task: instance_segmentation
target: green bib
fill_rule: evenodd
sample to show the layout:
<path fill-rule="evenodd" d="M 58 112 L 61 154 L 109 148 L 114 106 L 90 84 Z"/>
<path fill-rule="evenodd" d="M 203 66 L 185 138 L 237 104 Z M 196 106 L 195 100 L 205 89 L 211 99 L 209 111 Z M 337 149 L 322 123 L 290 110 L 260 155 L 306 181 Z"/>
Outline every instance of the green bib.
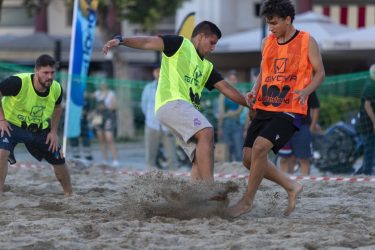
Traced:
<path fill-rule="evenodd" d="M 49 90 L 49 94 L 44 97 L 39 96 L 35 91 L 32 82 L 32 73 L 23 73 L 15 75 L 15 76 L 19 77 L 22 81 L 21 89 L 17 96 L 4 96 L 2 99 L 2 106 L 4 114 L 6 120 L 15 125 L 21 127 L 23 122 L 28 125 L 35 124 L 44 129 L 49 127 L 49 121 L 53 113 L 55 106 L 55 104 L 61 93 L 61 89 L 60 84 L 56 81 L 53 82 Z"/>
<path fill-rule="evenodd" d="M 156 94 L 155 111 L 156 111 L 167 102 L 175 100 L 184 100 L 190 102 L 198 109 L 200 108 L 200 100 L 202 91 L 210 75 L 213 68 L 212 63 L 205 59 L 201 59 L 191 41 L 185 38 L 184 39 L 180 47 L 174 55 L 170 57 L 166 56 L 163 52 L 162 57 L 161 70 Z"/>

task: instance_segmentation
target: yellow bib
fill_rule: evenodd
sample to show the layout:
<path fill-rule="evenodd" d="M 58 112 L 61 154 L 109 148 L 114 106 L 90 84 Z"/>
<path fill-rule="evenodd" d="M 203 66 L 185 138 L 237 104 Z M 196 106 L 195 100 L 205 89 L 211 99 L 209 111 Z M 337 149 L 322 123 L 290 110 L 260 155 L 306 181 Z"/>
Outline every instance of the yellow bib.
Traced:
<path fill-rule="evenodd" d="M 191 41 L 185 38 L 184 39 L 180 47 L 174 55 L 170 57 L 166 56 L 163 52 L 159 81 L 156 94 L 155 111 L 156 111 L 167 102 L 181 99 L 189 102 L 199 109 L 200 105 L 200 100 L 202 91 L 210 75 L 213 68 L 212 63 L 205 59 L 201 59 Z"/>
<path fill-rule="evenodd" d="M 49 94 L 45 97 L 41 97 L 36 93 L 32 83 L 32 73 L 23 73 L 15 75 L 15 76 L 19 77 L 22 81 L 21 89 L 17 96 L 4 96 L 2 99 L 2 106 L 4 114 L 6 120 L 15 125 L 21 127 L 23 122 L 27 124 L 27 125 L 34 124 L 43 129 L 48 128 L 50 119 L 54 110 L 55 104 L 61 93 L 61 89 L 60 84 L 56 81 L 53 82 L 49 90 Z"/>

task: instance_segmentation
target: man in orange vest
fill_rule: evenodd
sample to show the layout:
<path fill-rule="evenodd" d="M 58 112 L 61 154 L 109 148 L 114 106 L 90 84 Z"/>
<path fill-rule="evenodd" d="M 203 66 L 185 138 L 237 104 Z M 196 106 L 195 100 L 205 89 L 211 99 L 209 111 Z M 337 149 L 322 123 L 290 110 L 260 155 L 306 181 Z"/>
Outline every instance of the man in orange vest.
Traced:
<path fill-rule="evenodd" d="M 270 150 L 276 153 L 289 140 L 300 125 L 301 118 L 307 114 L 307 98 L 321 83 L 326 75 L 317 43 L 307 32 L 297 30 L 293 25 L 295 10 L 290 0 L 265 0 L 261 7 L 261 13 L 267 21 L 271 34 L 262 41 L 262 54 L 261 71 L 252 89 L 248 94 L 248 101 L 254 101 L 253 107 L 256 111 L 256 115 L 248 129 L 244 145 L 243 163 L 246 168 L 251 169 L 246 192 L 236 205 L 232 206 L 229 210 L 231 217 L 237 217 L 250 211 L 258 188 L 264 177 L 280 185 L 288 192 L 288 206 L 283 214 L 288 215 L 295 209 L 297 198 L 303 188 L 301 184 L 291 179 L 274 165 L 267 157 Z"/>

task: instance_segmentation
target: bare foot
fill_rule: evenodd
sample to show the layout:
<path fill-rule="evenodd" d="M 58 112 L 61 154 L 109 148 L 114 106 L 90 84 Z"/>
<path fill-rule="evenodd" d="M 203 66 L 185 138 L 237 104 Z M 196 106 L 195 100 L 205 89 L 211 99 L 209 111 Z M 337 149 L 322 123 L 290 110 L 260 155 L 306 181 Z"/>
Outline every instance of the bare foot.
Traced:
<path fill-rule="evenodd" d="M 71 192 L 64 192 L 64 197 L 69 197 L 73 196 L 73 193 Z"/>
<path fill-rule="evenodd" d="M 246 203 L 242 198 L 237 204 L 231 207 L 230 207 L 228 211 L 230 216 L 233 218 L 239 217 L 240 216 L 251 211 L 252 205 L 252 203 Z"/>
<path fill-rule="evenodd" d="M 290 191 L 288 191 L 288 206 L 284 213 L 285 216 L 289 216 L 294 210 L 296 205 L 297 199 L 299 194 L 302 192 L 303 188 L 302 184 L 295 182 L 294 189 Z"/>

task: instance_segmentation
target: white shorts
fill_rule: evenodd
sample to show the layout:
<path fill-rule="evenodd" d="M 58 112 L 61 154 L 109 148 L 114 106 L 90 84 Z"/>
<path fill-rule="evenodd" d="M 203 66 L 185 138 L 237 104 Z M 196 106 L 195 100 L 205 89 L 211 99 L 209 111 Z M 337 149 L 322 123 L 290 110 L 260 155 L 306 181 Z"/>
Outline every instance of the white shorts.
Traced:
<path fill-rule="evenodd" d="M 167 103 L 160 107 L 156 113 L 158 120 L 164 125 L 169 128 L 172 132 L 177 138 L 178 142 L 188 156 L 192 163 L 194 159 L 196 146 L 196 142 L 194 136 L 197 132 L 205 128 L 212 128 L 211 123 L 205 118 L 203 114 L 196 109 L 192 104 L 186 101 L 182 100 L 175 100 Z"/>

